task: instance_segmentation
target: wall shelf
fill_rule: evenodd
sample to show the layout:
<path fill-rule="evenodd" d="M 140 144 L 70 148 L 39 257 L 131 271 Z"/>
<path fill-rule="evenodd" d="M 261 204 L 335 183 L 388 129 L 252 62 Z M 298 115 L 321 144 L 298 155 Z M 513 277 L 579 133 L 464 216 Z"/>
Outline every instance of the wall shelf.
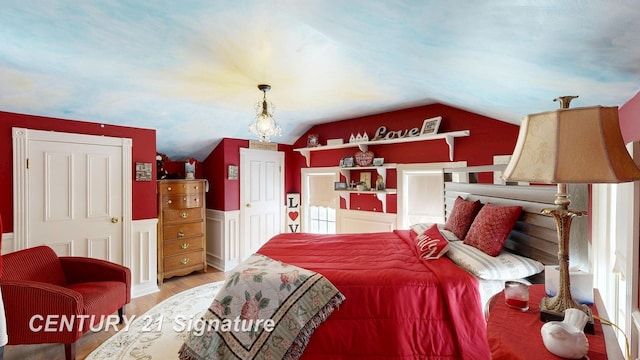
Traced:
<path fill-rule="evenodd" d="M 375 195 L 382 204 L 382 212 L 386 214 L 386 196 L 390 194 L 396 194 L 398 189 L 386 189 L 384 190 L 365 190 L 361 191 L 355 190 L 337 190 L 341 198 L 345 200 L 345 204 L 347 209 L 351 209 L 350 206 L 350 195 L 355 193 L 359 195 L 363 194 L 365 195 L 369 194 L 371 195 Z"/>
<path fill-rule="evenodd" d="M 340 197 L 345 200 L 347 209 L 350 209 L 350 195 L 354 193 L 359 195 L 362 194 L 368 194 L 375 195 L 382 204 L 382 211 L 386 213 L 386 201 L 387 195 L 397 193 L 396 189 L 387 188 L 383 190 L 358 190 L 354 189 L 338 190 Z M 352 167 L 338 167 L 340 173 L 345 179 L 348 185 L 351 181 L 351 171 L 360 171 L 375 170 L 382 178 L 384 184 L 387 184 L 386 177 L 387 169 L 397 169 L 397 164 L 393 163 L 390 163 L 379 166 L 360 167 L 356 166 Z M 371 187 L 375 187 L 375 181 L 372 179 Z"/>
<path fill-rule="evenodd" d="M 314 147 L 308 147 L 295 149 L 293 150 L 299 152 L 304 158 L 305 156 L 307 168 L 310 166 L 310 157 L 312 152 L 337 149 L 358 147 L 362 151 L 368 151 L 368 145 L 379 145 L 405 143 L 411 142 L 444 139 L 449 147 L 449 155 L 450 161 L 453 161 L 454 155 L 454 139 L 457 137 L 463 137 L 470 136 L 470 130 L 462 130 L 458 131 L 437 134 L 411 137 L 398 138 L 382 140 L 375 140 L 363 142 L 351 143 L 346 143 L 334 145 L 329 145 Z"/>
<path fill-rule="evenodd" d="M 340 173 L 347 179 L 347 183 L 351 182 L 350 181 L 350 172 L 356 170 L 356 171 L 367 170 L 376 170 L 377 173 L 382 176 L 384 182 L 386 185 L 386 169 L 395 169 L 398 165 L 394 163 L 390 163 L 388 164 L 384 164 L 380 166 L 375 166 L 361 167 L 357 166 L 351 167 L 339 167 Z"/>
<path fill-rule="evenodd" d="M 390 194 L 395 194 L 397 193 L 397 189 L 393 189 L 389 188 L 390 189 L 380 190 L 355 190 L 351 189 L 341 190 L 335 190 L 341 193 L 349 193 L 368 194 L 374 194 L 377 196 L 385 195 Z"/>

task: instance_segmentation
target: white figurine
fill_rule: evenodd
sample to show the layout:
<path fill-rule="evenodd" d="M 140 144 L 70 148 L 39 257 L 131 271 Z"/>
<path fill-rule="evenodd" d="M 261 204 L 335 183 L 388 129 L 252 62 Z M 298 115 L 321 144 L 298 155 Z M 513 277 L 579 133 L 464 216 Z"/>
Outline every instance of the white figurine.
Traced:
<path fill-rule="evenodd" d="M 584 327 L 588 320 L 588 315 L 582 311 L 578 309 L 569 308 L 564 311 L 565 316 L 563 321 L 553 321 L 545 323 L 541 329 L 541 333 L 545 347 L 552 353 L 560 357 L 571 359 L 582 359 L 587 353 L 589 349 L 588 340 L 583 331 Z"/>

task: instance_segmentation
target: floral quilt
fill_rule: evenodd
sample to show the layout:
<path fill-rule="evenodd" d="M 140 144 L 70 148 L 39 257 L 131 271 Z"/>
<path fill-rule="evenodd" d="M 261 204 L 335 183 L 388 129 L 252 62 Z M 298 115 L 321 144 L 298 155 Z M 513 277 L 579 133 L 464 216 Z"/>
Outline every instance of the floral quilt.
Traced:
<path fill-rule="evenodd" d="M 254 254 L 234 269 L 228 276 L 222 289 L 218 293 L 209 308 L 193 328 L 179 352 L 179 359 L 298 359 L 301 355 L 314 331 L 345 299 L 335 286 L 319 273 L 277 261 L 260 254 Z"/>

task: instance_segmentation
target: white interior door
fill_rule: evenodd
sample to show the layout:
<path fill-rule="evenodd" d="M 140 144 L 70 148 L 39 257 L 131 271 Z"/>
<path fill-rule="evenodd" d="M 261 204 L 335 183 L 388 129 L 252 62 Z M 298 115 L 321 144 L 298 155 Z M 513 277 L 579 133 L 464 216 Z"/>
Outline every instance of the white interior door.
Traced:
<path fill-rule="evenodd" d="M 130 212 L 124 204 L 124 189 L 126 185 L 123 172 L 123 140 L 131 140 L 87 135 L 44 132 L 22 129 L 25 133 L 24 148 L 27 162 L 22 166 L 24 179 L 17 187 L 25 190 L 26 206 L 23 217 L 25 223 L 23 228 L 17 227 L 17 232 L 25 230 L 17 249 L 45 244 L 51 247 L 60 255 L 89 256 L 123 264 L 125 257 L 123 236 L 126 223 L 130 220 Z M 14 163 L 14 167 L 21 168 L 21 164 Z"/>
<path fill-rule="evenodd" d="M 241 165 L 240 169 L 241 235 L 240 248 L 242 260 L 254 252 L 272 236 L 282 232 L 282 215 L 284 203 L 284 175 L 283 170 L 284 162 L 284 154 L 281 152 L 241 148 L 240 153 L 240 159 Z"/>

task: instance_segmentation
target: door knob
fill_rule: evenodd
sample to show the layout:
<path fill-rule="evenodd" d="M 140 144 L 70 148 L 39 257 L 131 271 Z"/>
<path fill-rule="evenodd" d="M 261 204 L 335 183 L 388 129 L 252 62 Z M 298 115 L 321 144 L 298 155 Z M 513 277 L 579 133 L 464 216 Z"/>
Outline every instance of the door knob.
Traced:
<path fill-rule="evenodd" d="M 117 223 L 119 222 L 119 218 L 117 217 L 112 217 L 111 220 L 112 223 Z"/>
<path fill-rule="evenodd" d="M 247 203 L 246 206 L 248 208 L 252 207 L 251 206 L 251 203 Z"/>

